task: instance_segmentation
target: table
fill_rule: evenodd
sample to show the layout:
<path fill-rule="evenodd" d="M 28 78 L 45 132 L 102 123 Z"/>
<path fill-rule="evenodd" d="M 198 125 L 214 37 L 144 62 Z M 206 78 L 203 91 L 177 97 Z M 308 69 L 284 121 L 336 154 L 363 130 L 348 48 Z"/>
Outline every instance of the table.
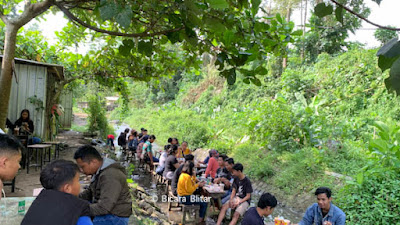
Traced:
<path fill-rule="evenodd" d="M 34 145 L 28 145 L 27 158 L 27 167 L 26 165 L 27 170 L 27 174 L 29 174 L 29 168 L 32 167 L 36 167 L 34 168 L 40 167 L 41 171 L 42 170 L 43 164 L 43 160 L 44 156 L 43 152 L 46 152 L 46 149 L 49 149 L 50 151 L 51 145 L 41 144 L 36 144 Z M 32 155 L 31 156 L 31 151 L 32 149 L 32 154 L 35 149 L 36 151 L 36 163 L 31 165 L 30 164 L 30 159 Z M 38 161 L 39 159 L 39 154 L 40 156 L 40 165 Z"/>
<path fill-rule="evenodd" d="M 21 224 L 25 214 L 28 210 L 35 198 L 36 197 L 8 197 L 6 198 L 2 198 L 0 201 L 0 224 L 3 225 L 17 225 Z M 25 208 L 23 211 L 21 207 L 21 211 L 19 214 L 18 210 L 19 206 L 19 202 L 23 202 L 21 201 L 25 201 Z"/>
<path fill-rule="evenodd" d="M 49 144 L 53 146 L 53 145 L 55 146 L 54 159 L 58 159 L 59 158 L 60 146 L 61 142 L 55 141 L 45 141 L 47 142 L 43 142 L 43 144 Z M 49 158 L 50 160 L 50 155 Z"/>
<path fill-rule="evenodd" d="M 225 194 L 225 191 L 217 190 L 211 188 L 211 185 L 205 185 L 203 188 L 203 189 L 208 196 L 214 199 L 217 199 L 219 206 L 223 207 L 222 206 L 221 199 Z M 209 209 L 211 201 L 210 200 L 207 204 L 207 209 Z M 212 186 L 215 186 L 215 184 L 212 184 Z M 206 218 L 207 216 L 207 214 L 209 213 L 206 213 Z M 215 212 L 215 208 L 214 206 L 214 210 Z M 208 212 L 208 210 L 206 211 Z"/>

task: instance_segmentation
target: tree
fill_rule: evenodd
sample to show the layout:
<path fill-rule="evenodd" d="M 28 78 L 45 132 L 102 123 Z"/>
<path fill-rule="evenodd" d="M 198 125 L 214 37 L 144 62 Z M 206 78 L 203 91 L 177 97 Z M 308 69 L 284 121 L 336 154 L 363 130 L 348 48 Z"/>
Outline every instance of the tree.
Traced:
<path fill-rule="evenodd" d="M 108 49 L 108 54 L 114 55 L 125 56 L 125 60 L 133 57 L 148 64 L 141 76 L 144 80 L 148 79 L 146 73 L 152 73 L 153 68 L 158 66 L 151 63 L 154 58 L 159 58 L 166 55 L 157 55 L 157 49 L 162 49 L 163 44 L 170 43 L 179 43 L 187 55 L 185 60 L 189 65 L 196 64 L 197 55 L 208 52 L 218 56 L 217 64 L 230 85 L 236 81 L 236 71 L 245 65 L 250 63 L 254 66 L 252 71 L 247 71 L 245 81 L 260 84 L 259 79 L 255 76 L 265 74 L 264 62 L 268 53 L 276 53 L 290 42 L 294 41 L 293 25 L 279 18 L 267 18 L 264 22 L 256 17 L 261 0 L 244 1 L 222 0 L 171 1 L 167 0 L 99 0 L 72 0 L 68 1 L 60 0 L 24 1 L 25 5 L 22 14 L 18 15 L 15 12 L 16 6 L 23 1 L 10 1 L 4 0 L 0 6 L 0 17 L 6 25 L 4 56 L 2 64 L 2 74 L 0 78 L 0 127 L 4 127 L 8 106 L 12 76 L 12 64 L 15 54 L 15 45 L 19 29 L 34 18 L 50 10 L 61 10 L 78 28 L 71 25 L 70 28 L 77 29 L 85 28 L 97 32 L 93 37 L 102 37 L 107 41 L 114 38 L 103 36 L 108 35 L 120 38 L 110 41 L 114 46 L 118 45 L 118 51 Z M 77 39 L 84 39 L 86 32 L 76 34 Z M 141 70 L 133 65 L 135 71 Z M 135 61 L 129 60 L 129 64 Z"/>
<path fill-rule="evenodd" d="M 379 28 L 374 33 L 374 37 L 380 42 L 382 46 L 388 42 L 392 39 L 395 38 L 397 39 L 398 37 L 398 35 L 396 31 L 390 30 Z"/>
<path fill-rule="evenodd" d="M 314 61 L 320 53 L 325 52 L 329 54 L 335 54 L 343 51 L 350 45 L 345 41 L 349 35 L 349 31 L 354 33 L 357 29 L 361 27 L 361 20 L 348 13 L 344 13 L 343 9 L 339 7 L 335 9 L 335 13 L 333 15 L 333 7 L 331 8 L 324 3 L 319 3 L 316 7 L 314 12 L 310 18 L 309 23 L 311 30 L 307 32 L 302 43 L 298 43 L 300 52 L 302 48 L 304 48 L 306 58 L 310 61 Z M 349 1 L 345 0 L 341 0 L 342 3 L 351 8 L 362 16 L 367 17 L 370 13 L 370 9 L 366 7 L 362 0 L 353 0 Z M 326 7 L 325 10 L 318 10 L 318 6 Z M 324 15 L 329 12 L 331 14 Z"/>
<path fill-rule="evenodd" d="M 385 79 L 385 84 L 386 88 L 390 91 L 394 91 L 398 94 L 400 94 L 400 42 L 396 37 L 388 42 L 377 52 L 378 60 L 378 65 L 381 69 L 383 71 L 390 69 L 389 77 Z M 343 13 L 339 13 L 344 10 L 348 12 L 354 16 L 372 25 L 382 29 L 394 31 L 400 31 L 400 28 L 395 28 L 387 26 L 383 26 L 373 22 L 369 20 L 365 17 L 354 10 L 348 7 L 337 0 L 328 0 L 334 5 L 322 3 L 318 4 L 315 8 L 315 13 L 320 17 L 324 17 L 330 15 L 332 15 L 334 11 L 337 21 L 343 21 Z M 379 5 L 382 0 L 372 0 Z M 333 5 L 336 6 L 335 12 L 333 9 Z"/>

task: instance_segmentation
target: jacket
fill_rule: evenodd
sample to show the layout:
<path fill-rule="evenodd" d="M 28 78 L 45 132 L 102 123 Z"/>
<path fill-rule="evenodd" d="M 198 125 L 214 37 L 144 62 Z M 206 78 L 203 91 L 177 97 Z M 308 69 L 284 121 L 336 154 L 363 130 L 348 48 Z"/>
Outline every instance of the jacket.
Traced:
<path fill-rule="evenodd" d="M 330 209 L 328 213 L 325 217 L 323 217 L 322 212 L 317 203 L 315 203 L 309 207 L 306 212 L 302 220 L 303 221 L 300 221 L 299 225 L 311 225 L 313 224 L 318 225 L 322 225 L 324 221 L 328 221 L 330 222 L 334 225 L 345 225 L 346 219 L 345 213 L 339 208 L 331 203 L 330 205 Z"/>
<path fill-rule="evenodd" d="M 49 190 L 43 189 L 34 201 L 30 207 L 23 220 L 21 224 L 22 225 L 76 225 L 79 218 L 85 216 L 89 216 L 89 203 L 73 195 L 55 190 Z"/>
<path fill-rule="evenodd" d="M 120 217 L 129 217 L 132 213 L 132 201 L 128 185 L 127 185 L 125 168 L 111 159 L 105 158 L 102 165 L 97 172 L 92 178 L 89 188 L 79 195 L 80 198 L 90 201 L 90 212 L 91 216 L 97 216 L 111 214 Z"/>

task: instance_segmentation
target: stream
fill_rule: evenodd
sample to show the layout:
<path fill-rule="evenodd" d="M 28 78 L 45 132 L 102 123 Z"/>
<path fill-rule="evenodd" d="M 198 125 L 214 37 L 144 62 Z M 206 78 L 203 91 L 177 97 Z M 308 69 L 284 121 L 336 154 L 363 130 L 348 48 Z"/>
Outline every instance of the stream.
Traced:
<path fill-rule="evenodd" d="M 162 196 L 165 186 L 161 185 L 157 185 L 157 182 L 150 173 L 147 172 L 140 168 L 140 169 L 135 165 L 135 170 L 133 171 L 132 178 L 138 185 L 144 188 L 148 195 L 153 196 Z M 265 218 L 266 224 L 273 224 L 274 217 L 283 217 L 295 223 L 297 223 L 301 220 L 304 213 L 293 208 L 287 207 L 278 202 L 278 206 L 275 209 L 273 214 Z M 157 204 L 168 217 L 170 221 L 175 223 L 179 223 L 182 216 L 182 212 L 172 211 L 168 212 L 167 203 L 163 203 L 158 200 Z M 252 195 L 251 206 L 256 206 L 259 198 L 263 192 L 259 190 L 254 190 Z M 129 128 L 129 126 L 125 124 L 115 124 L 115 128 L 117 136 L 127 128 Z M 216 216 L 208 217 L 206 224 L 208 225 L 212 225 L 216 224 Z M 156 151 L 161 150 L 161 147 L 155 143 L 153 143 L 153 149 Z"/>

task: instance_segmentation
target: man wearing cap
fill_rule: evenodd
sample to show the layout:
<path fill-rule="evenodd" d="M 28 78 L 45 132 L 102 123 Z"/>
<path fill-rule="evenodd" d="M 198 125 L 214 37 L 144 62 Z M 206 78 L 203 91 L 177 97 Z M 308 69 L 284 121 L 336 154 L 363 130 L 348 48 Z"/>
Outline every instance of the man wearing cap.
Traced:
<path fill-rule="evenodd" d="M 218 162 L 218 152 L 214 149 L 213 149 L 209 151 L 210 158 L 208 164 L 205 174 L 206 177 L 210 176 L 215 179 L 216 173 L 219 167 Z"/>

